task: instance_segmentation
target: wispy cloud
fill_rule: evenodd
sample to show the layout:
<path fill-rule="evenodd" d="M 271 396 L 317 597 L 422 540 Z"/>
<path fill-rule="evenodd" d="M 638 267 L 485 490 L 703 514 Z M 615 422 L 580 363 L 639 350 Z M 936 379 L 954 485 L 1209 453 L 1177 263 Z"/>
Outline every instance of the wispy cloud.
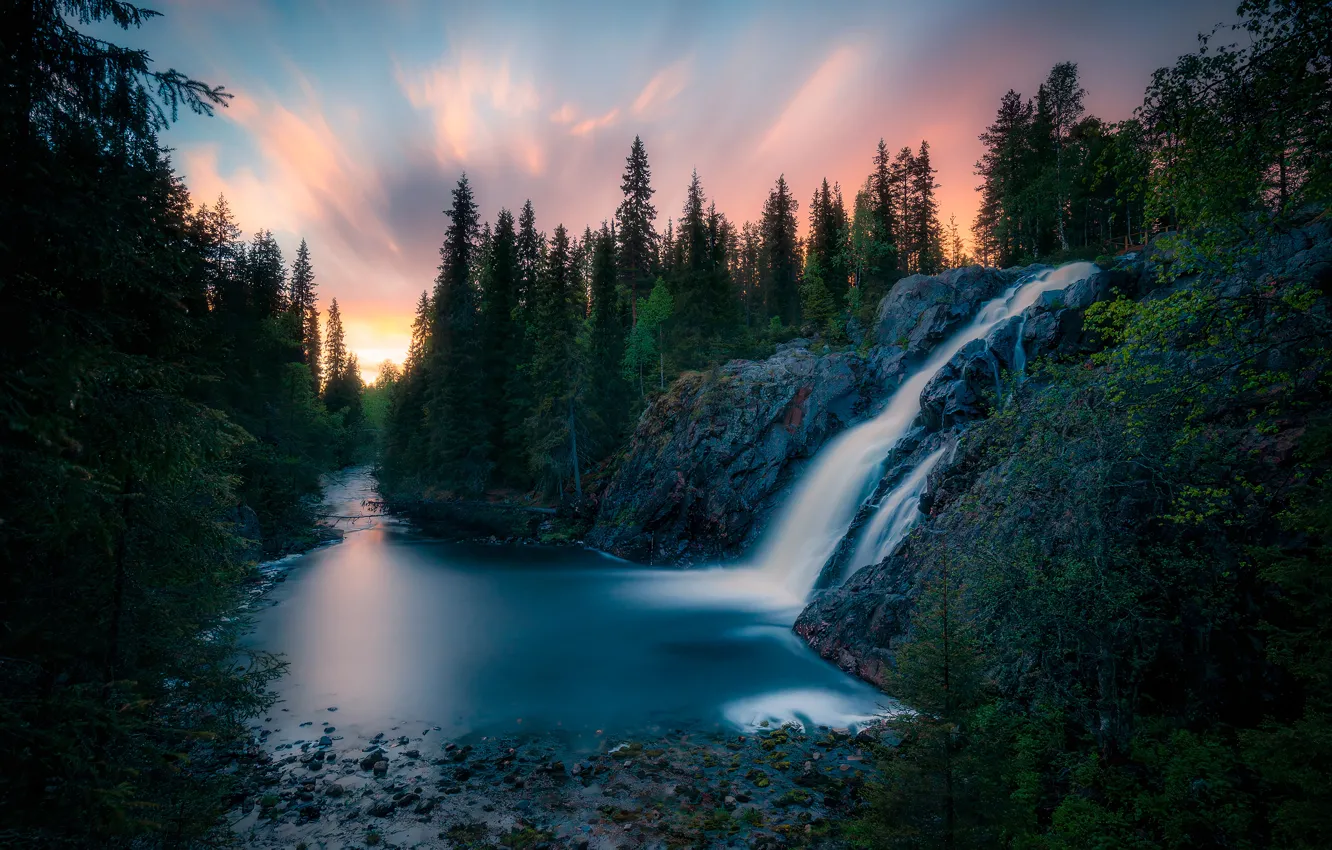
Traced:
<path fill-rule="evenodd" d="M 398 85 L 414 108 L 430 115 L 435 137 L 435 153 L 442 165 L 457 165 L 507 155 L 510 160 L 523 164 L 533 173 L 539 173 L 545 162 L 531 119 L 541 103 L 537 88 L 529 77 L 516 75 L 507 59 L 488 60 L 463 51 L 457 56 L 435 67 L 419 71 L 395 69 Z"/>
<path fill-rule="evenodd" d="M 658 71 L 644 87 L 635 99 L 632 108 L 635 115 L 642 116 L 650 116 L 670 102 L 683 91 L 689 81 L 691 66 L 691 58 L 685 57 Z"/>
<path fill-rule="evenodd" d="M 833 132 L 839 117 L 846 110 L 846 101 L 841 97 L 860 72 L 864 63 L 864 50 L 854 45 L 843 45 L 835 48 L 787 102 L 778 118 L 772 123 L 757 149 L 760 154 L 768 153 L 779 149 L 783 152 L 807 154 L 808 143 L 815 138 Z"/>
<path fill-rule="evenodd" d="M 562 125 L 567 125 L 573 123 L 577 117 L 577 111 L 572 103 L 566 102 L 557 110 L 550 115 L 550 120 L 554 123 Z"/>
<path fill-rule="evenodd" d="M 570 131 L 574 136 L 585 136 L 600 128 L 614 124 L 619 114 L 619 109 L 615 108 L 600 116 L 587 119 L 573 126 Z"/>

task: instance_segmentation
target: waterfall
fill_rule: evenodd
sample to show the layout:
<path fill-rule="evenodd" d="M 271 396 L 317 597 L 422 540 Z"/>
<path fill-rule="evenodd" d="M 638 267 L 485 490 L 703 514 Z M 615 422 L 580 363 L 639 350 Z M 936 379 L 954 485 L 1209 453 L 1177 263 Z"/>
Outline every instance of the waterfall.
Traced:
<path fill-rule="evenodd" d="M 1025 328 L 1026 317 L 1024 312 L 1019 319 L 1014 346 L 1013 359 L 1013 371 L 1019 384 L 1025 375 L 1026 357 L 1023 342 L 1023 335 Z"/>
<path fill-rule="evenodd" d="M 863 567 L 877 563 L 887 556 L 908 533 L 918 517 L 920 500 L 930 472 L 942 456 L 945 450 L 941 448 L 922 461 L 907 477 L 885 496 L 862 533 L 850 562 L 851 567 L 848 576 Z"/>
<path fill-rule="evenodd" d="M 872 494 L 884 462 L 894 445 L 909 431 L 920 410 L 920 394 L 935 373 L 967 343 L 984 337 L 996 324 L 1021 313 L 1047 291 L 1061 290 L 1097 271 L 1093 263 L 1072 263 L 1020 282 L 981 307 L 972 322 L 936 348 L 930 357 L 904 381 L 877 416 L 839 435 L 819 453 L 778 515 L 755 560 L 766 581 L 799 598 L 807 598 L 827 560 L 846 533 L 861 503 Z"/>

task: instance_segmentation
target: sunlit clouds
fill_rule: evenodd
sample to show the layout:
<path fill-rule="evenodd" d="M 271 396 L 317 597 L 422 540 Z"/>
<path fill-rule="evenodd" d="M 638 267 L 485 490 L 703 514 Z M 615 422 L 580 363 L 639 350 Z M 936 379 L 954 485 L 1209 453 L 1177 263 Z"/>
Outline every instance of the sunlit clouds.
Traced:
<path fill-rule="evenodd" d="M 534 82 L 526 76 L 516 76 L 506 58 L 494 59 L 465 53 L 455 59 L 423 71 L 398 70 L 397 77 L 399 85 L 413 107 L 429 115 L 434 133 L 434 149 L 441 165 L 446 167 L 478 161 L 502 164 L 520 163 L 538 175 L 544 162 L 534 136 L 536 112 L 540 102 Z"/>
<path fill-rule="evenodd" d="M 625 156 L 636 133 L 649 151 L 661 227 L 680 212 L 690 174 L 696 168 L 711 199 L 736 223 L 756 218 L 777 174 L 784 174 L 800 202 L 800 222 L 818 180 L 839 181 L 848 200 L 867 175 L 880 136 L 893 151 L 929 139 L 937 168 L 941 219 L 969 227 L 976 210 L 973 166 L 999 97 L 1011 86 L 1030 96 L 1054 62 L 1081 62 L 1090 110 L 1110 119 L 1127 118 L 1154 68 L 1193 47 L 1195 31 L 1231 17 L 1233 0 L 1183 0 L 1167 9 L 1143 0 L 1125 0 L 1112 10 L 1030 0 L 1002 9 L 980 0 L 942 0 L 935 4 L 836 2 L 782 8 L 769 3 L 531 6 L 426 3 L 408 0 L 372 7 L 255 1 L 245 6 L 168 0 L 163 19 L 134 34 L 159 64 L 195 74 L 236 94 L 231 106 L 212 119 L 187 116 L 164 137 L 196 200 L 211 202 L 223 191 L 246 232 L 272 228 L 289 260 L 302 237 L 310 243 L 322 305 L 337 296 L 346 321 L 348 343 L 368 372 L 405 353 L 414 303 L 434 279 L 450 190 L 465 170 L 486 220 L 531 198 L 540 229 L 597 227 L 615 213 Z M 1021 22 L 1040 15 L 1040 39 Z"/>
<path fill-rule="evenodd" d="M 633 101 L 632 110 L 636 116 L 649 116 L 661 110 L 682 92 L 688 80 L 690 61 L 688 57 L 677 61 L 664 68 L 654 75 Z"/>
<path fill-rule="evenodd" d="M 786 102 L 756 148 L 759 155 L 781 151 L 803 160 L 816 152 L 811 149 L 815 143 L 822 145 L 835 144 L 837 134 L 844 123 L 841 112 L 852 99 L 853 87 L 863 88 L 865 58 L 863 49 L 850 45 L 842 45 L 834 48 L 811 75 Z"/>

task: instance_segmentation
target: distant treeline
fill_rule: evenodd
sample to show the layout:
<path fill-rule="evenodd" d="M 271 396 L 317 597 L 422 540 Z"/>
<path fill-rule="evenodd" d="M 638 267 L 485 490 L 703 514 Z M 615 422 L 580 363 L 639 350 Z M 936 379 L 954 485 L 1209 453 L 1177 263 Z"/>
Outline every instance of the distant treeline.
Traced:
<path fill-rule="evenodd" d="M 0 844 L 7 846 L 195 846 L 216 830 L 227 801 L 225 776 L 217 772 L 245 742 L 242 720 L 263 707 L 276 663 L 240 649 L 235 614 L 257 557 L 311 542 L 319 474 L 353 457 L 360 380 L 331 308 L 329 338 L 321 361 L 311 258 L 304 244 L 290 270 L 267 231 L 244 243 L 225 203 L 195 209 L 157 134 L 180 108 L 208 113 L 229 95 L 174 71 L 154 71 L 145 55 L 85 35 L 71 21 L 137 27 L 153 14 L 118 1 L 40 0 L 7 6 L 0 71 L 0 158 L 5 162 L 0 221 L 0 561 L 4 566 L 0 613 Z"/>
<path fill-rule="evenodd" d="M 783 176 L 776 180 L 758 222 L 736 226 L 708 200 L 697 172 L 692 176 L 681 216 L 658 231 L 647 151 L 635 137 L 622 177 L 623 200 L 612 220 L 576 236 L 560 224 L 550 236 L 537 231 L 530 201 L 515 215 L 502 208 L 493 224 L 482 224 L 471 183 L 464 174 L 453 193 L 436 285 L 418 303 L 409 355 L 402 372 L 388 366 L 377 382 L 390 396 L 380 474 L 388 489 L 399 492 L 475 493 L 495 486 L 578 496 L 581 474 L 619 449 L 649 390 L 661 389 L 683 370 L 705 368 L 736 356 L 762 355 L 776 341 L 807 332 L 841 343 L 897 278 L 912 272 L 932 273 L 967 261 L 955 225 L 947 232 L 939 224 L 929 143 L 891 155 L 881 141 L 871 171 L 848 210 L 840 186 L 823 181 L 810 200 L 808 237 L 798 238 L 797 202 Z"/>

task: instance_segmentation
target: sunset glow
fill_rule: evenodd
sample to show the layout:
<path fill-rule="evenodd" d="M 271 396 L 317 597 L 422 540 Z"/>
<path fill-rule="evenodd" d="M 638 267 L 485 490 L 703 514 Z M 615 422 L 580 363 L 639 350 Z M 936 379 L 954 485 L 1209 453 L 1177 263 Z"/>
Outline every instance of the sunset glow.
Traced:
<path fill-rule="evenodd" d="M 758 3 L 685 11 L 590 6 L 573 13 L 403 2 L 331 15 L 298 4 L 173 2 L 155 26 L 132 34 L 162 66 L 189 67 L 236 95 L 218 119 L 186 116 L 164 136 L 196 200 L 210 202 L 224 192 L 245 231 L 272 228 L 289 258 L 303 236 L 311 245 L 322 305 L 337 296 L 347 319 L 348 342 L 369 378 L 384 358 L 400 362 L 406 350 L 413 303 L 434 280 L 449 188 L 464 169 L 473 182 L 484 219 L 532 199 L 541 230 L 563 223 L 576 233 L 611 217 L 619 200 L 619 176 L 631 139 L 641 133 L 651 159 L 660 225 L 679 214 L 690 172 L 697 168 L 708 196 L 737 224 L 755 218 L 774 179 L 784 173 L 799 202 L 802 229 L 810 194 L 825 175 L 851 197 L 868 173 L 875 144 L 883 136 L 891 150 L 929 140 L 938 170 L 940 217 L 968 229 L 977 209 L 973 167 L 981 149 L 976 137 L 1008 87 L 1030 95 L 1053 63 L 1077 55 L 1089 85 L 1088 110 L 1111 120 L 1129 116 L 1154 68 L 1193 46 L 1200 22 L 1230 19 L 1229 0 L 1189 0 L 1163 8 L 1136 1 L 1098 9 L 1034 0 L 1020 13 L 973 0 L 932 4 L 836 3 L 780 10 Z M 1020 23 L 1034 14 L 1045 22 L 1039 34 Z"/>

